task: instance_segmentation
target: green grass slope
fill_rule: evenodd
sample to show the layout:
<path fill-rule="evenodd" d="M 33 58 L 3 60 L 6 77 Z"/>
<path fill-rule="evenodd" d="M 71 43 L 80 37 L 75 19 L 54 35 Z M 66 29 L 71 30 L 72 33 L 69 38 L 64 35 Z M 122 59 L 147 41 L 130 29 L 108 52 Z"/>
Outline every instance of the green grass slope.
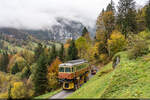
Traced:
<path fill-rule="evenodd" d="M 54 95 L 62 91 L 62 88 L 55 91 L 51 92 L 50 92 L 46 94 L 36 97 L 33 98 L 36 99 L 48 99 Z"/>
<path fill-rule="evenodd" d="M 127 54 L 127 52 L 121 52 L 116 55 L 116 56 L 119 55 L 121 56 L 121 62 L 120 62 L 115 70 L 112 69 L 112 63 L 109 64 L 103 68 L 90 80 L 85 84 L 78 90 L 68 97 L 66 98 L 150 98 L 150 54 L 147 55 L 139 58 L 135 60 L 129 60 Z"/>
<path fill-rule="evenodd" d="M 111 81 L 113 74 L 114 73 L 112 67 L 111 68 L 111 63 L 106 66 L 99 72 L 93 77 L 85 84 L 79 89 L 71 95 L 68 97 L 66 98 L 98 98 L 103 94 L 105 90 L 109 85 Z"/>

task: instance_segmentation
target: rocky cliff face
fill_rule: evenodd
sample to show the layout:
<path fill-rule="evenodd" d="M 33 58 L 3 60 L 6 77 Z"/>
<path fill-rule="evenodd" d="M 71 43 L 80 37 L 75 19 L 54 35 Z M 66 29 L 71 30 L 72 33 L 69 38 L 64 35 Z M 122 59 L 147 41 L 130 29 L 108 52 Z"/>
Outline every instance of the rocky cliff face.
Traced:
<path fill-rule="evenodd" d="M 19 36 L 20 39 L 23 35 L 23 39 L 27 34 L 29 34 L 38 39 L 43 40 L 50 40 L 59 42 L 63 42 L 63 43 L 68 39 L 73 38 L 71 39 L 76 39 L 80 36 L 81 36 L 83 28 L 84 28 L 84 25 L 81 23 L 80 22 L 67 19 L 63 18 L 56 18 L 57 24 L 55 24 L 49 27 L 49 28 L 37 30 L 31 30 L 23 29 L 7 28 L 0 28 L 0 32 L 2 32 L 9 35 L 13 35 L 14 37 Z M 91 34 L 91 36 L 94 36 L 94 32 L 96 30 L 89 27 L 88 28 L 88 29 Z"/>
<path fill-rule="evenodd" d="M 80 36 L 81 36 L 83 28 L 84 28 L 84 25 L 82 23 L 71 20 L 66 19 L 62 18 L 57 18 L 56 20 L 58 24 L 57 25 L 53 25 L 50 29 L 49 31 L 51 40 L 58 41 L 66 42 L 64 41 L 68 39 L 70 38 L 75 39 L 79 37 Z"/>

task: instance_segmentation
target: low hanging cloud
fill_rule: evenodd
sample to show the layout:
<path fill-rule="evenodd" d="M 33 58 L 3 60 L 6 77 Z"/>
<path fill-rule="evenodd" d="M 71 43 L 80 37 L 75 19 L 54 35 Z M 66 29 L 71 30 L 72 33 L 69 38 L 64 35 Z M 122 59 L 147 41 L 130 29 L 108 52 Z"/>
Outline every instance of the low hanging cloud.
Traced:
<path fill-rule="evenodd" d="M 79 21 L 85 25 L 87 26 L 91 26 L 92 27 L 95 23 L 97 17 L 103 8 L 106 8 L 107 4 L 111 1 L 109 0 L 0 0 L 0 27 L 12 27 L 16 28 L 33 29 L 42 29 L 46 27 L 50 26 L 57 23 L 55 19 L 57 18 L 55 17 L 62 17 L 73 20 Z M 141 5 L 145 3 L 148 0 L 136 0 L 137 3 Z M 114 0 L 115 2 L 116 5 L 118 1 L 118 0 Z"/>

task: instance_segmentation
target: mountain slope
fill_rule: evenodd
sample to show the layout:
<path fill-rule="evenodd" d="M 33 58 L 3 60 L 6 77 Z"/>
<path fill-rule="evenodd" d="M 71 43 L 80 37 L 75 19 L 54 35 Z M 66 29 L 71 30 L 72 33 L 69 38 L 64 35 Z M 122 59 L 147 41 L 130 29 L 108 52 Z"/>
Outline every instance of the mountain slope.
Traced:
<path fill-rule="evenodd" d="M 56 24 L 54 24 L 51 26 L 44 27 L 43 29 L 31 30 L 33 29 L 18 29 L 9 27 L 5 28 L 0 28 L 0 33 L 4 33 L 8 35 L 12 35 L 10 36 L 15 37 L 18 39 L 21 39 L 25 40 L 28 36 L 29 35 L 33 35 L 31 36 L 35 38 L 43 41 L 44 40 L 49 40 L 59 42 L 63 42 L 63 43 L 68 39 L 73 38 L 71 39 L 76 39 L 80 36 L 82 35 L 82 31 L 84 27 L 84 26 L 81 22 L 77 21 L 76 21 L 69 19 L 59 17 L 57 18 L 56 19 Z M 96 29 L 90 28 L 92 27 L 87 27 L 90 33 L 92 34 L 89 34 L 93 37 L 95 36 L 94 34 Z"/>
<path fill-rule="evenodd" d="M 101 71 L 96 74 L 90 81 L 85 84 L 78 90 L 68 97 L 69 98 L 150 98 L 150 77 L 150 61 L 149 63 L 150 58 L 150 54 L 147 55 L 139 58 L 135 60 L 129 60 L 127 54 L 127 52 L 121 52 L 117 54 L 116 55 L 116 56 L 120 55 L 121 57 L 121 62 L 120 62 L 115 70 L 112 70 L 112 65 L 111 63 L 101 69 Z"/>

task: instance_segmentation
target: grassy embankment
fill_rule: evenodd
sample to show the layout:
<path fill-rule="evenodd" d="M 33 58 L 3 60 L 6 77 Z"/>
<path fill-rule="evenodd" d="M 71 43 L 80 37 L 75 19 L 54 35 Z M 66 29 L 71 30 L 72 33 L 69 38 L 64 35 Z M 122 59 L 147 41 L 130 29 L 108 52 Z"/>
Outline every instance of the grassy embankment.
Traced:
<path fill-rule="evenodd" d="M 117 54 L 116 55 L 116 56 L 119 55 L 121 56 L 121 62 L 120 62 L 115 70 L 112 69 L 112 62 L 107 65 L 104 67 L 91 79 L 78 90 L 68 97 L 66 98 L 150 98 L 150 54 L 140 57 L 135 60 L 129 60 L 128 58 L 127 51 L 125 52 L 121 52 Z"/>
<path fill-rule="evenodd" d="M 60 92 L 61 90 L 62 92 L 62 89 L 58 89 L 58 90 L 51 92 L 48 93 L 37 97 L 34 97 L 34 99 L 47 99 L 56 94 Z"/>

